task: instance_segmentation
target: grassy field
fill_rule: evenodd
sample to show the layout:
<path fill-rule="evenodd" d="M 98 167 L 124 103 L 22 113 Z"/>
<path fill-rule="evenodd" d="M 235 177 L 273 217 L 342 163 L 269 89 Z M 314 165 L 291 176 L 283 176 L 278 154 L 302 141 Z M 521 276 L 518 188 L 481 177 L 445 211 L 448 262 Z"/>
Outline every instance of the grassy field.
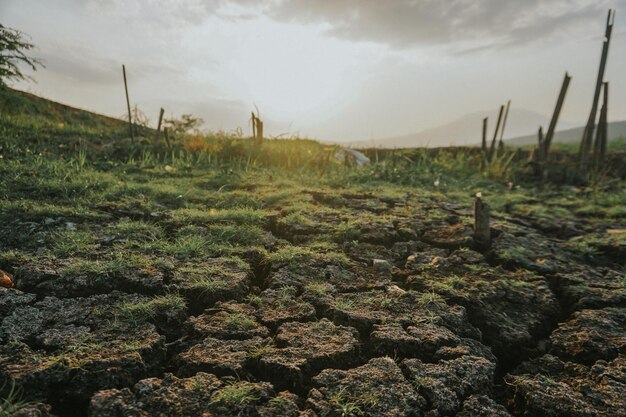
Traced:
<path fill-rule="evenodd" d="M 574 361 L 586 367 L 601 359 L 614 366 L 626 344 L 606 328 L 599 338 L 610 347 L 571 347 L 574 331 L 567 327 L 583 310 L 606 314 L 618 324 L 623 318 L 626 296 L 626 191 L 624 180 L 604 169 L 585 185 L 554 184 L 530 179 L 524 162 L 508 151 L 485 168 L 478 153 L 470 151 L 431 150 L 368 151 L 373 163 L 360 168 L 334 157 L 339 148 L 300 138 L 267 140 L 263 145 L 237 134 L 199 133 L 177 136 L 171 150 L 147 128 L 134 144 L 128 139 L 127 124 L 9 90 L 0 90 L 0 269 L 12 274 L 17 289 L 0 292 L 0 383 L 8 399 L 0 404 L 0 417 L 21 409 L 61 415 L 110 415 L 115 400 L 120 411 L 143 406 L 146 413 L 174 413 L 161 397 L 177 405 L 179 415 L 287 415 L 300 416 L 422 415 L 453 415 L 482 406 L 491 415 L 548 413 L 555 404 L 537 404 L 544 382 L 543 361 Z M 591 394 L 576 388 L 573 373 L 551 373 L 557 405 L 571 411 L 594 392 L 605 400 L 596 409 L 609 414 L 620 407 L 611 393 L 593 385 Z M 492 208 L 494 243 L 489 251 L 480 251 L 472 244 L 472 201 L 478 191 Z M 461 382 L 444 375 L 453 367 L 471 370 Z M 439 401 L 448 389 L 455 392 L 449 405 Z M 571 390 L 578 395 L 573 400 L 558 395 Z"/>

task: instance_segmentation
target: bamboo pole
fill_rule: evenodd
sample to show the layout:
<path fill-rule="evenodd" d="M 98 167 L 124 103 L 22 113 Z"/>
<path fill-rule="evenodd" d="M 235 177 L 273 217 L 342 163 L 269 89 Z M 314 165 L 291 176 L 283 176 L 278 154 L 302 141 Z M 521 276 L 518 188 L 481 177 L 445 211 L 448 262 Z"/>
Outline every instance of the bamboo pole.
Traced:
<path fill-rule="evenodd" d="M 543 145 L 542 152 L 542 156 L 547 159 L 557 123 L 568 88 L 571 78 L 566 71 L 562 85 L 552 117 L 545 139 Z"/>
<path fill-rule="evenodd" d="M 128 112 L 129 128 L 132 143 L 134 144 L 134 135 L 132 121 L 132 117 L 130 103 L 128 89 L 127 82 L 127 78 L 126 74 L 125 65 L 123 65 L 123 76 L 125 91 L 127 107 Z"/>

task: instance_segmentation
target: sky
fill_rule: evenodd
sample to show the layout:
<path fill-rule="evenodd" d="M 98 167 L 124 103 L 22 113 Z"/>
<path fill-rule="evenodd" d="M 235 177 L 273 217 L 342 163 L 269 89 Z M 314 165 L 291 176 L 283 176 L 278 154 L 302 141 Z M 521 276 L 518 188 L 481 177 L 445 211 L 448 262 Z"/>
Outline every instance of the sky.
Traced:
<path fill-rule="evenodd" d="M 397 136 L 435 127 L 476 111 L 492 111 L 510 99 L 512 108 L 523 108 L 549 116 L 553 110 L 565 71 L 573 75 L 561 119 L 583 125 L 589 115 L 608 8 L 617 9 L 605 79 L 610 82 L 609 120 L 626 120 L 626 0 L 172 0 L 0 0 L 0 24 L 25 32 L 37 48 L 31 53 L 44 61 L 46 67 L 29 73 L 37 82 L 18 82 L 12 86 L 59 102 L 120 118 L 126 111 L 121 65 L 126 64 L 131 100 L 155 123 L 161 106 L 168 117 L 189 113 L 204 119 L 206 129 L 232 131 L 240 127 L 248 135 L 250 111 L 258 109 L 269 136 L 300 136 L 335 141 L 352 141 Z"/>

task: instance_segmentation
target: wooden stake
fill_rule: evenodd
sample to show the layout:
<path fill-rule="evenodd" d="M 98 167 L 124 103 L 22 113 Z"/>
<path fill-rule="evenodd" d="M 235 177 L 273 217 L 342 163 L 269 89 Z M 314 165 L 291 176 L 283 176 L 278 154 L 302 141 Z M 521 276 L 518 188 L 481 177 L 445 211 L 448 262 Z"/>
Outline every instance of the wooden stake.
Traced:
<path fill-rule="evenodd" d="M 164 136 L 169 150 L 170 149 L 171 151 L 171 143 L 169 137 L 169 132 L 167 127 L 165 127 L 164 130 Z"/>
<path fill-rule="evenodd" d="M 500 106 L 500 110 L 496 127 L 491 145 L 489 152 L 488 160 L 491 162 L 495 149 L 498 132 L 499 131 L 502 118 L 504 109 L 504 105 Z"/>
<path fill-rule="evenodd" d="M 484 156 L 487 156 L 487 133 L 488 119 L 487 117 L 483 119 L 482 139 L 482 151 Z"/>
<path fill-rule="evenodd" d="M 259 144 L 263 144 L 264 139 L 263 124 L 262 120 L 257 117 L 257 137 Z"/>
<path fill-rule="evenodd" d="M 544 159 L 544 155 L 545 143 L 543 132 L 543 128 L 541 125 L 538 130 L 538 142 L 537 155 L 537 159 L 538 161 L 542 161 Z"/>
<path fill-rule="evenodd" d="M 594 167 L 598 167 L 603 160 L 606 152 L 606 145 L 608 133 L 607 111 L 608 101 L 608 82 L 604 82 L 603 85 L 604 96 L 603 94 L 603 104 L 601 109 L 600 116 L 596 137 L 594 144 L 594 151 L 593 155 Z"/>
<path fill-rule="evenodd" d="M 480 193 L 478 193 L 474 201 L 474 240 L 479 247 L 487 250 L 491 245 L 490 220 L 490 211 L 489 206 L 482 201 Z"/>
<path fill-rule="evenodd" d="M 601 57 L 592 106 L 586 127 L 585 128 L 581 142 L 579 154 L 581 161 L 584 164 L 588 163 L 589 155 L 593 142 L 593 136 L 595 128 L 595 122 L 597 115 L 597 111 L 601 88 L 602 86 L 607 59 L 611 36 L 615 15 L 615 11 L 610 9 L 608 13 L 602 52 Z"/>
<path fill-rule="evenodd" d="M 499 149 L 503 149 L 504 148 L 503 141 L 503 137 L 506 124 L 509 112 L 510 105 L 512 100 L 508 100 L 505 112 L 501 130 L 500 132 Z"/>
<path fill-rule="evenodd" d="M 605 161 L 608 145 L 608 98 L 609 84 L 607 81 L 604 86 L 604 101 L 603 105 L 604 109 L 604 117 L 602 120 L 603 131 L 602 140 L 600 146 L 600 163 L 603 163 Z"/>
<path fill-rule="evenodd" d="M 127 82 L 127 78 L 126 74 L 125 65 L 123 65 L 123 77 L 125 90 L 127 106 L 129 123 L 129 127 L 131 139 L 132 143 L 134 144 L 134 136 L 131 110 L 129 96 Z"/>
<path fill-rule="evenodd" d="M 252 130 L 252 137 L 255 138 L 257 137 L 256 128 L 256 117 L 254 113 L 255 112 L 251 112 Z"/>
<path fill-rule="evenodd" d="M 571 78 L 566 71 L 560 92 L 545 139 L 543 142 L 543 148 L 541 148 L 541 152 L 543 157 L 547 159 L 557 123 Z"/>
<path fill-rule="evenodd" d="M 164 113 L 164 109 L 160 107 L 160 111 L 158 121 L 157 129 L 155 133 L 154 142 L 153 146 L 154 146 L 155 150 L 157 148 L 160 131 L 163 117 Z"/>

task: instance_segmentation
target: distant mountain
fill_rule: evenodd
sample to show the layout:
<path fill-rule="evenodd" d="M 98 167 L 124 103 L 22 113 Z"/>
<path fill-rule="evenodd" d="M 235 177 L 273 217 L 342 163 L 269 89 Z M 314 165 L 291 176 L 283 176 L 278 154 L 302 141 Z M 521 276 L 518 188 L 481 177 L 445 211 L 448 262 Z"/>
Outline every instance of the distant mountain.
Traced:
<path fill-rule="evenodd" d="M 584 127 L 579 127 L 555 132 L 553 143 L 580 143 L 583 133 Z M 626 138 L 626 121 L 618 121 L 608 123 L 608 136 L 609 140 L 620 138 Z M 535 145 L 537 142 L 537 133 L 518 137 L 509 140 L 505 140 L 506 144 L 512 146 L 520 146 Z"/>
<path fill-rule="evenodd" d="M 467 145 L 479 143 L 482 139 L 482 121 L 484 117 L 489 117 L 488 126 L 488 141 L 492 140 L 499 109 L 495 110 L 472 113 L 444 125 L 419 132 L 401 136 L 348 143 L 353 147 L 374 147 L 397 148 L 426 147 L 441 147 L 459 145 Z M 517 109 L 511 106 L 504 133 L 504 138 L 515 138 L 525 135 L 531 135 L 541 125 L 545 126 L 549 124 L 549 117 L 526 109 Z M 559 122 L 559 127 L 574 127 L 573 123 Z"/>

